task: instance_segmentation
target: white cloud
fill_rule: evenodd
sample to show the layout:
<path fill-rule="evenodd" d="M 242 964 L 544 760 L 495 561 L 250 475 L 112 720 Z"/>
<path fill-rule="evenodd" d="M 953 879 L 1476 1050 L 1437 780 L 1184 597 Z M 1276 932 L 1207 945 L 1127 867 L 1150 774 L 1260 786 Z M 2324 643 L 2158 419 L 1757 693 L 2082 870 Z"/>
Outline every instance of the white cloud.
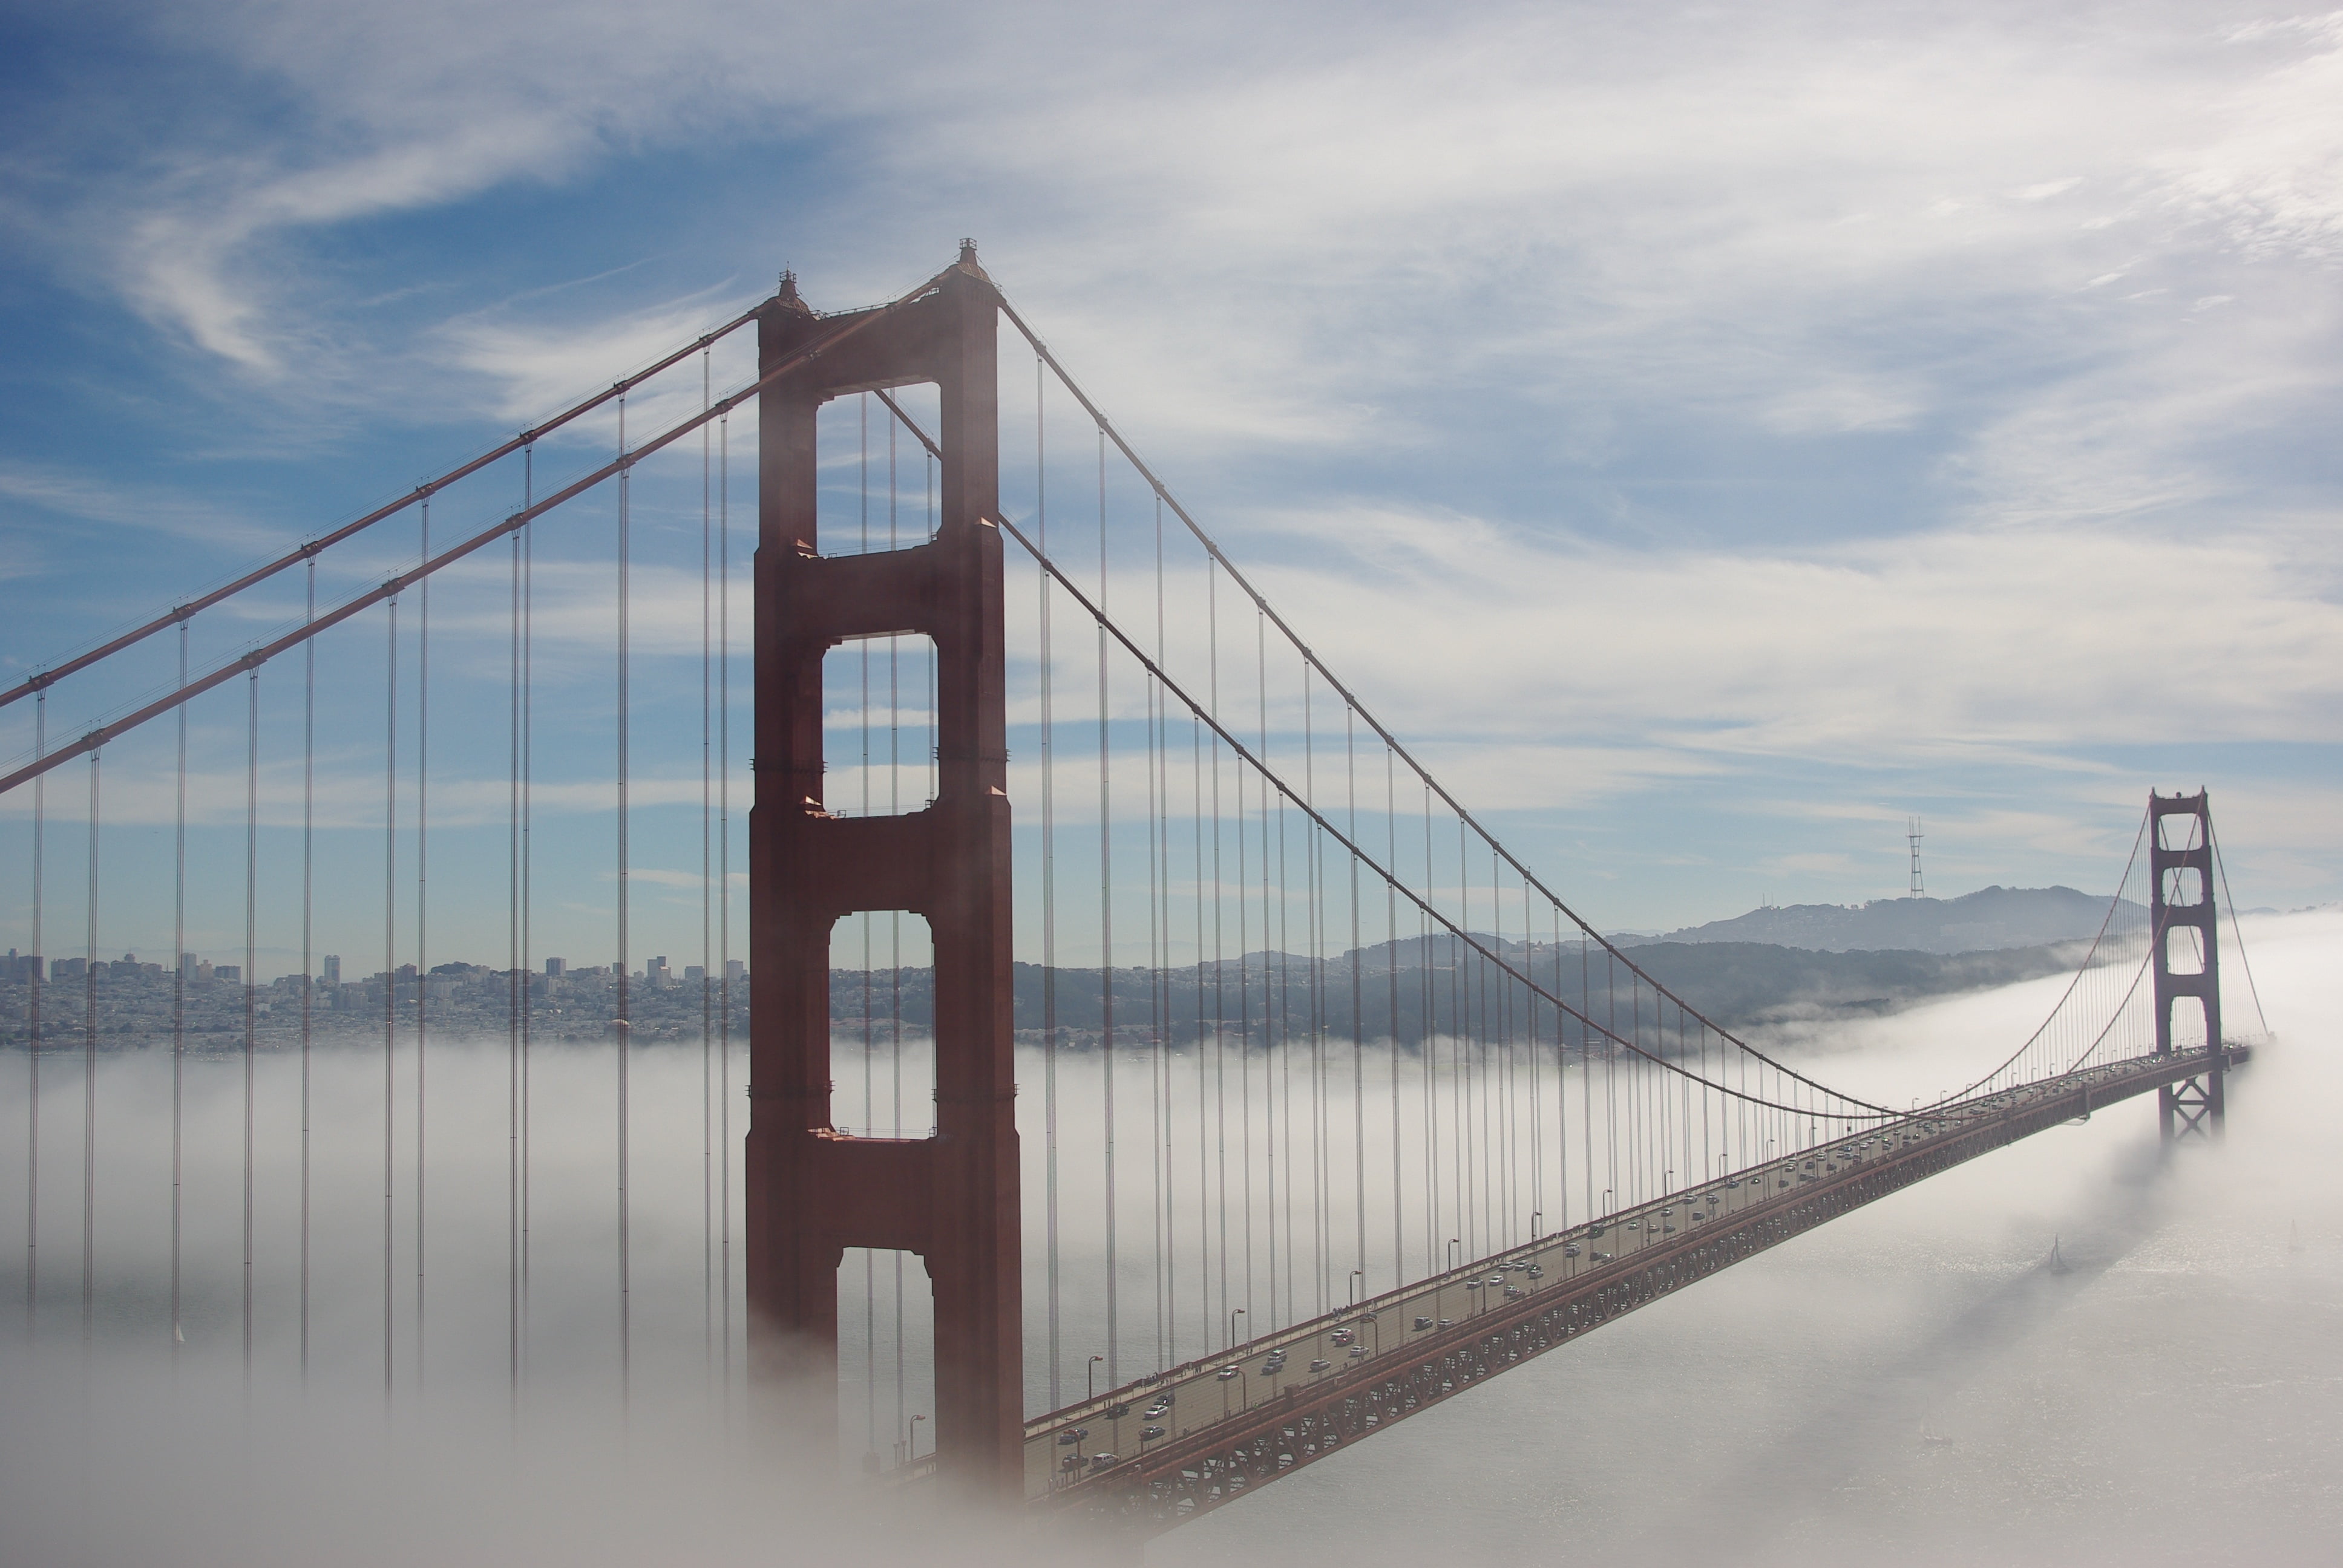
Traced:
<path fill-rule="evenodd" d="M 2184 543 L 2119 528 L 2036 526 L 1984 531 L 1946 530 L 1790 555 L 1685 551 L 1657 554 L 1546 541 L 1424 517 L 1413 528 L 1368 510 L 1358 533 L 1443 542 L 1444 567 L 1373 574 L 1283 565 L 1259 574 L 1312 643 L 1405 734 L 1505 745 L 1513 738 L 1627 734 L 1672 752 L 1822 757 L 1845 766 L 1924 754 L 1987 757 L 2167 739 L 2338 742 L 2343 727 L 2343 604 L 2322 526 Z M 1280 520 L 1323 538 L 1353 532 L 1354 515 L 1331 507 L 1312 518 Z"/>
<path fill-rule="evenodd" d="M 228 506 L 158 487 L 121 483 L 102 476 L 65 468 L 0 459 L 0 501 L 65 518 L 132 530 L 147 530 L 247 550 L 283 548 L 288 541 L 280 530 L 260 524 Z"/>
<path fill-rule="evenodd" d="M 2326 448 L 2338 384 L 2334 270 L 2343 225 L 2343 29 L 2330 16 L 2242 25 L 2223 5 L 2176 5 L 2074 15 L 2014 6 L 1910 20 L 1826 4 L 1745 15 L 1551 8 L 1190 8 L 1172 16 L 1062 6 L 791 8 L 714 0 L 641 15 L 617 5 L 217 3 L 165 18 L 207 102 L 162 106 L 174 149 L 15 193 L 15 229 L 308 419 L 322 405 L 520 424 L 689 337 L 793 262 L 820 304 L 866 303 L 915 277 L 971 228 L 997 276 L 1175 484 L 1193 494 L 1328 658 L 1482 800 L 1627 798 L 1641 781 L 1803 758 L 1859 770 L 1913 763 L 2049 770 L 2105 789 L 2090 749 L 2193 739 L 2335 743 L 2338 568 Z M 675 152 L 770 165 L 771 204 L 743 208 L 704 259 L 642 272 L 648 306 L 613 312 L 597 290 L 538 295 L 427 269 L 421 330 L 384 330 L 322 246 L 501 193 L 564 194 L 563 221 L 602 221 L 576 190 Z M 539 564 L 540 646 L 599 678 L 608 653 L 608 583 L 591 568 Z M 648 655 L 696 653 L 698 584 L 650 565 L 636 578 L 637 647 Z M 1841 511 L 1840 471 L 1884 450 L 1902 465 L 1864 516 L 1826 522 L 1757 492 L 1791 469 Z M 503 607 L 449 587 L 434 625 L 493 654 Z M 1675 448 L 1711 492 L 1671 513 L 1628 492 L 1633 462 L 1671 482 Z M 697 403 L 682 385 L 629 408 L 650 427 Z"/>

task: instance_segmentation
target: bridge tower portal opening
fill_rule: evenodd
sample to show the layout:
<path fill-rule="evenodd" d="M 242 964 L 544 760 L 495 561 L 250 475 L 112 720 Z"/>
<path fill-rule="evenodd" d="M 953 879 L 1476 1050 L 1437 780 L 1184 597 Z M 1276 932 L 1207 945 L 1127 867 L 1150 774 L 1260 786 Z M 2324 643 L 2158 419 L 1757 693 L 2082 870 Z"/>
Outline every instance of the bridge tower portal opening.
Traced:
<path fill-rule="evenodd" d="M 2194 794 L 2150 795 L 2148 829 L 2151 873 L 2152 966 L 2157 1053 L 2173 1052 L 2176 1015 L 2194 1011 L 2200 1020 L 2209 1062 L 2204 1073 L 2158 1090 L 2159 1128 L 2167 1144 L 2188 1136 L 2218 1137 L 2225 1119 L 2225 1061 L 2221 1022 L 2217 909 L 2211 895 L 2215 874 L 2207 790 Z M 2173 964 L 2176 938 L 2193 941 L 2197 961 L 2194 972 Z"/>
<path fill-rule="evenodd" d="M 816 316 L 787 280 L 759 318 L 759 531 L 755 567 L 755 798 L 750 818 L 751 1107 L 746 1152 L 747 1282 L 752 1369 L 762 1380 L 788 1383 L 802 1414 L 824 1432 L 837 1424 L 837 1272 L 848 1248 L 899 1249 L 920 1255 L 933 1286 L 934 1450 L 940 1473 L 973 1492 L 1021 1496 L 1022 1399 L 1019 1150 L 1014 1121 L 1010 832 L 1006 769 L 1003 557 L 998 518 L 997 293 L 965 245 L 959 263 L 921 295 L 874 311 Z M 926 919 L 933 936 L 935 1131 L 925 1139 L 850 1136 L 833 1119 L 829 962 L 833 922 L 866 910 L 910 911 Z M 822 658 L 838 643 L 892 634 L 921 634 L 935 646 L 937 796 L 920 809 L 888 816 L 836 816 L 824 808 Z M 817 525 L 817 412 L 833 397 L 930 382 L 940 392 L 938 532 L 928 542 L 883 553 L 823 555 Z"/>

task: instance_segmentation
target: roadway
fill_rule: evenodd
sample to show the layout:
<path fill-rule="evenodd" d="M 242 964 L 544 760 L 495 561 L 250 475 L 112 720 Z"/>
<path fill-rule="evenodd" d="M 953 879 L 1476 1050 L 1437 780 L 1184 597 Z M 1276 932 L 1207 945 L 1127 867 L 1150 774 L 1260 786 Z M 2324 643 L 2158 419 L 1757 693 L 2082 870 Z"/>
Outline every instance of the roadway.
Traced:
<path fill-rule="evenodd" d="M 1490 1256 L 1028 1422 L 1024 1449 L 1025 1495 L 1044 1507 L 1147 1490 L 1182 1516 L 1322 1455 L 1348 1436 L 1357 1436 L 1456 1391 L 1494 1361 L 1496 1371 L 1673 1288 L 1885 1193 L 2046 1127 L 2203 1070 L 2202 1051 L 2114 1062 L 1937 1108 L 1712 1179 Z M 1257 1463 L 1205 1453 L 1272 1433 Z"/>

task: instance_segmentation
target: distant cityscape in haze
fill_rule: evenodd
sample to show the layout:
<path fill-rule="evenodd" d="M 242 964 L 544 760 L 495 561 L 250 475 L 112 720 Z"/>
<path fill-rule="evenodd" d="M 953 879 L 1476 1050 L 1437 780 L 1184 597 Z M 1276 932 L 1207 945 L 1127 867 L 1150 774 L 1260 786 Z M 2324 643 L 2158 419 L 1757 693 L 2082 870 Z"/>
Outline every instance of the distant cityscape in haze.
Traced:
<path fill-rule="evenodd" d="M 560 1040 L 600 1040 L 611 1034 L 618 1003 L 616 965 L 574 966 L 557 956 L 525 972 L 455 960 L 420 972 L 413 963 L 346 980 L 342 954 L 325 954 L 313 986 L 298 972 L 247 988 L 241 965 L 218 963 L 194 952 L 181 953 L 177 970 L 131 953 L 91 966 L 85 957 L 43 959 L 11 950 L 0 962 L 0 1030 L 13 1047 L 25 1043 L 34 978 L 43 980 L 42 1040 L 50 1047 L 86 1035 L 85 1000 L 95 990 L 101 1045 L 146 1046 L 172 1039 L 175 1009 L 181 1018 L 176 1031 L 206 1045 L 244 1037 L 248 991 L 254 1035 L 272 1048 L 298 1038 L 306 1008 L 312 1036 L 328 1039 L 379 1035 L 387 1007 L 404 1025 L 412 1026 L 419 1011 L 431 1026 L 453 1033 L 505 1032 L 516 1013 L 517 980 L 525 980 L 532 1033 Z M 729 1001 L 739 1030 L 747 1028 L 747 968 L 735 959 L 711 981 L 703 965 L 686 965 L 679 975 L 666 956 L 657 956 L 628 975 L 628 1030 L 638 1041 L 693 1038 L 719 1027 L 706 1011 Z"/>
<path fill-rule="evenodd" d="M 240 1048 L 248 1025 L 256 1048 L 279 1049 L 307 1034 L 316 1040 L 378 1039 L 387 1016 L 400 1029 L 424 1025 L 447 1036 L 504 1035 L 518 1019 L 522 994 L 533 1039 L 602 1042 L 615 1036 L 619 997 L 616 965 L 573 965 L 557 955 L 523 972 L 460 960 L 345 978 L 345 955 L 323 954 L 313 986 L 297 972 L 247 988 L 241 966 L 186 951 L 174 969 L 128 952 L 115 960 L 40 957 L 11 950 L 0 961 L 0 1042 L 24 1047 L 38 975 L 44 1049 L 87 1043 L 91 1000 L 102 1049 L 146 1048 L 180 1039 L 199 1050 Z M 1926 998 L 2028 979 L 2072 965 L 2070 944 L 2091 937 L 2107 913 L 2104 901 L 2069 889 L 1990 888 L 1956 899 L 1903 898 L 1864 904 L 1770 907 L 1681 931 L 1619 938 L 1644 967 L 1716 1021 L 1734 1027 L 1888 1011 Z M 1211 1034 L 1268 1047 L 1283 1039 L 1279 1020 L 1331 971 L 1445 973 L 1487 960 L 1439 934 L 1316 956 L 1263 950 L 1157 970 L 1059 967 L 1045 1014 L 1043 969 L 1016 965 L 1016 1030 L 1021 1040 L 1040 1041 L 1047 1016 L 1060 1043 L 1076 1049 L 1164 1038 L 1177 1046 Z M 628 975 L 627 1032 L 636 1044 L 691 1040 L 749 1028 L 749 971 L 734 959 L 715 972 L 656 955 Z M 844 1029 L 879 1017 L 923 1032 L 932 1020 L 932 971 L 923 966 L 833 970 L 830 1015 Z M 1416 985 L 1373 986 L 1354 1025 L 1364 1038 L 1417 1039 L 1439 1007 L 1416 1001 Z M 1553 962 L 1556 945 L 1483 934 L 1475 939 L 1510 961 L 1535 969 Z"/>

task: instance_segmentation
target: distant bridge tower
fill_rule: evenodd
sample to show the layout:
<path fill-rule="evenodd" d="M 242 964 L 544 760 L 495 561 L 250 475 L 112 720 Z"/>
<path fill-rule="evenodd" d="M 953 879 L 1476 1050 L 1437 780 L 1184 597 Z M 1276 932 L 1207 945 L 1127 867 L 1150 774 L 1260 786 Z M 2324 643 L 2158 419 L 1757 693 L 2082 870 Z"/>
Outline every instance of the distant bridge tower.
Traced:
<path fill-rule="evenodd" d="M 2214 872 L 2208 793 L 2201 789 L 2194 795 L 2150 796 L 2149 822 L 2156 1051 L 2167 1055 L 2173 1050 L 2175 1011 L 2183 1001 L 2193 1001 L 2200 1016 L 2210 1064 L 2203 1074 L 2159 1090 L 2159 1124 L 2165 1142 L 2190 1135 L 2217 1136 L 2224 1123 L 2225 1101 L 2217 918 L 2210 890 Z"/>
<path fill-rule="evenodd" d="M 1916 815 L 1907 819 L 1907 839 L 1910 849 L 1910 896 L 1916 898 L 1924 896 L 1924 886 L 1920 846 L 1923 836 L 1920 819 Z"/>
<path fill-rule="evenodd" d="M 851 327 L 854 333 L 790 368 L 759 396 L 759 533 L 755 568 L 755 803 L 750 819 L 751 1109 L 747 1151 L 747 1280 L 754 1371 L 789 1378 L 818 1430 L 836 1426 L 839 1265 L 847 1247 L 910 1250 L 924 1258 L 934 1292 L 935 1448 L 940 1472 L 974 1492 L 1021 1496 L 1022 1401 L 1019 1147 L 1015 1127 L 1011 975 L 1011 824 L 1006 774 L 1003 555 L 998 521 L 997 293 L 969 246 L 930 292 L 884 310 L 817 317 L 786 280 L 759 323 L 760 380 Z M 930 922 L 934 951 L 935 1136 L 923 1139 L 850 1137 L 833 1126 L 829 962 L 834 922 L 862 910 L 916 912 Z M 892 634 L 930 637 L 937 658 L 938 797 L 924 809 L 892 816 L 840 818 L 824 809 L 823 655 L 839 643 Z M 882 553 L 824 556 L 817 532 L 816 414 L 832 397 L 929 382 L 940 390 L 939 530 L 931 541 Z"/>

